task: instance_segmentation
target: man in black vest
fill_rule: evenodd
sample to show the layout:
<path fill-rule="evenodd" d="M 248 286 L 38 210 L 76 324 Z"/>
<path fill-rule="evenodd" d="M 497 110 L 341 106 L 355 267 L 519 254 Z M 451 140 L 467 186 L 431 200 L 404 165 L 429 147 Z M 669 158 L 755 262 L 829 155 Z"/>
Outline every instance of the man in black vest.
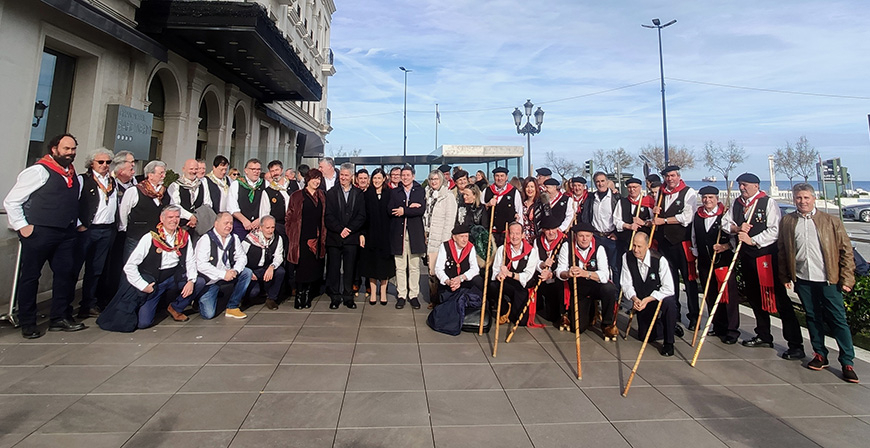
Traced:
<path fill-rule="evenodd" d="M 246 265 L 248 260 L 247 256 L 237 236 L 232 233 L 234 220 L 229 213 L 223 212 L 218 214 L 212 230 L 206 233 L 196 244 L 196 260 L 198 273 L 207 281 L 205 289 L 199 300 L 200 315 L 205 319 L 210 319 L 216 316 L 217 295 L 221 286 L 228 283 L 234 284 L 234 289 L 228 301 L 224 317 L 243 319 L 248 316 L 240 310 L 241 301 L 248 289 L 253 273 Z"/>
<path fill-rule="evenodd" d="M 259 213 L 261 217 L 268 215 L 275 219 L 275 230 L 281 238 L 283 251 L 286 255 L 289 242 L 286 233 L 285 223 L 290 194 L 299 189 L 297 182 L 286 177 L 283 172 L 283 163 L 279 160 L 274 160 L 268 163 L 267 168 L 271 176 L 271 180 L 267 182 L 261 198 Z M 285 278 L 288 285 L 295 285 L 295 265 L 288 263 L 282 263 L 286 274 Z"/>
<path fill-rule="evenodd" d="M 693 253 L 697 256 L 701 285 L 709 283 L 706 296 L 708 310 L 712 308 L 733 256 L 730 234 L 721 230 L 725 205 L 718 201 L 719 189 L 713 186 L 706 186 L 699 189 L 702 205 L 698 210 L 692 226 Z M 739 325 L 739 298 L 737 289 L 736 276 L 732 275 L 725 290 L 713 320 L 712 332 L 726 344 L 735 344 L 740 334 Z M 708 278 L 714 253 L 716 258 L 713 268 L 713 275 Z"/>
<path fill-rule="evenodd" d="M 268 214 L 261 216 L 261 225 L 259 230 L 251 232 L 241 244 L 247 256 L 247 267 L 253 273 L 248 296 L 254 298 L 260 296 L 261 290 L 265 292 L 267 298 L 265 304 L 268 309 L 277 309 L 279 296 L 285 275 L 285 270 L 283 266 L 285 243 L 281 240 L 287 240 L 276 233 L 276 219 Z"/>
<path fill-rule="evenodd" d="M 465 225 L 457 225 L 452 232 L 452 238 L 440 246 L 435 262 L 435 274 L 439 282 L 438 293 L 442 296 L 449 293 L 472 288 L 483 289 L 483 281 L 479 274 L 479 268 L 474 246 L 469 243 L 469 227 Z"/>
<path fill-rule="evenodd" d="M 678 166 L 668 166 L 662 172 L 664 183 L 660 193 L 664 195 L 660 207 L 653 210 L 654 214 L 659 210 L 658 217 L 653 220 L 658 229 L 655 235 L 658 245 L 658 251 L 668 260 L 675 291 L 678 322 L 680 318 L 679 286 L 679 279 L 681 275 L 686 288 L 687 300 L 687 316 L 690 328 L 694 328 L 699 308 L 697 278 L 697 271 L 694 258 L 691 252 L 691 225 L 697 209 L 698 199 L 695 190 L 687 186 L 681 178 Z M 684 330 L 680 328 L 675 330 L 678 336 L 682 336 Z"/>
<path fill-rule="evenodd" d="M 75 157 L 77 141 L 71 134 L 63 134 L 52 139 L 48 145 L 50 153 L 20 173 L 15 184 L 3 201 L 10 227 L 18 232 L 21 245 L 17 297 L 22 336 L 29 339 L 40 338 L 43 333 L 36 327 L 37 309 L 36 298 L 39 280 L 43 266 L 47 260 L 54 274 L 49 331 L 78 331 L 88 327 L 73 320 L 70 308 L 75 290 L 74 256 L 76 241 L 76 224 L 78 213 L 79 181 L 72 163 Z"/>
<path fill-rule="evenodd" d="M 538 185 L 543 187 L 547 180 L 551 179 L 552 175 L 552 170 L 543 166 L 542 168 L 536 169 L 536 180 Z"/>
<path fill-rule="evenodd" d="M 616 230 L 616 251 L 618 270 L 621 274 L 622 257 L 628 250 L 633 234 L 639 231 L 649 234 L 651 230 L 649 221 L 652 217 L 652 208 L 655 204 L 652 196 L 643 196 L 642 181 L 636 178 L 631 178 L 625 181 L 628 196 L 619 200 L 613 214 L 613 219 Z M 620 278 L 614 274 L 615 279 Z"/>
<path fill-rule="evenodd" d="M 137 184 L 134 191 L 125 192 L 120 205 L 120 231 L 126 231 L 127 236 L 124 253 L 124 258 L 128 257 L 138 243 L 142 236 L 147 234 L 157 226 L 161 210 L 170 203 L 170 199 L 163 184 L 165 178 L 166 166 L 164 162 L 154 159 L 145 166 L 145 179 Z"/>
<path fill-rule="evenodd" d="M 777 274 L 777 241 L 781 216 L 780 210 L 775 201 L 759 189 L 760 179 L 752 173 L 743 173 L 737 179 L 741 195 L 733 201 L 730 211 L 723 220 L 723 229 L 733 235 L 737 235 L 739 241 L 743 242 L 739 255 L 742 278 L 746 286 L 744 292 L 753 310 L 756 320 L 755 336 L 741 343 L 748 347 L 766 347 L 773 348 L 773 337 L 770 331 L 770 313 L 778 312 L 782 321 L 782 332 L 789 348 L 781 354 L 782 358 L 790 360 L 799 360 L 805 357 L 800 326 L 785 288 Z"/>
<path fill-rule="evenodd" d="M 558 255 L 562 245 L 568 240 L 567 235 L 559 229 L 561 222 L 557 217 L 550 215 L 541 219 L 542 233 L 535 241 L 534 246 L 540 260 L 536 268 L 536 275 L 531 279 L 529 287 L 537 286 L 536 295 L 529 308 L 529 319 L 530 325 L 534 325 L 534 316 L 539 310 L 541 306 L 545 312 L 540 313 L 557 328 L 561 328 L 563 316 L 566 311 L 564 282 L 555 275 L 559 268 Z"/>
<path fill-rule="evenodd" d="M 583 333 L 593 320 L 596 301 L 601 300 L 602 317 L 601 330 L 606 341 L 614 340 L 618 334 L 614 320 L 617 303 L 618 289 L 610 281 L 609 263 L 606 252 L 597 242 L 594 236 L 595 228 L 589 223 L 580 223 L 575 225 L 571 230 L 573 234 L 568 244 L 562 246 L 559 252 L 557 277 L 565 281 L 566 286 L 573 295 L 573 282 L 577 281 L 577 289 L 579 313 L 579 330 Z M 573 319 L 574 315 L 573 308 L 574 302 L 573 297 L 569 300 L 568 319 Z"/>
<path fill-rule="evenodd" d="M 181 210 L 181 226 L 190 229 L 196 229 L 198 222 L 196 214 L 197 209 L 203 206 L 212 207 L 212 202 L 209 190 L 206 185 L 198 175 L 199 171 L 199 164 L 197 160 L 190 159 L 185 162 L 181 176 L 167 188 L 171 204 L 180 206 Z M 205 222 L 201 227 L 207 229 L 208 227 Z M 204 232 L 196 232 L 197 234 L 204 233 Z"/>
<path fill-rule="evenodd" d="M 112 152 L 104 148 L 98 148 L 86 158 L 87 171 L 79 178 L 81 190 L 79 202 L 79 218 L 78 237 L 74 272 L 78 273 L 84 264 L 85 272 L 83 279 L 82 296 L 78 313 L 79 318 L 95 317 L 99 315 L 96 292 L 111 247 L 117 230 L 116 217 L 118 210 L 117 190 L 114 179 L 109 172 L 113 156 Z"/>
<path fill-rule="evenodd" d="M 505 244 L 505 226 L 509 223 L 517 221 L 521 226 L 523 224 L 522 201 L 521 195 L 508 181 L 508 169 L 504 167 L 498 167 L 493 170 L 494 183 L 481 192 L 481 202 L 487 206 L 487 217 L 491 213 L 491 209 L 495 207 L 493 222 L 490 225 L 490 232 L 497 246 Z"/>
<path fill-rule="evenodd" d="M 230 180 L 227 174 L 229 167 L 229 161 L 224 155 L 219 155 L 214 158 L 212 171 L 205 176 L 212 204 L 213 210 L 217 213 L 227 211 L 229 196 Z"/>
<path fill-rule="evenodd" d="M 365 222 L 366 214 L 364 199 L 360 189 L 352 185 L 353 165 L 349 163 L 341 164 L 338 176 L 340 181 L 326 193 L 326 207 L 324 220 L 327 233 L 326 237 L 327 257 L 327 291 L 331 299 L 330 309 L 337 309 L 342 302 L 349 308 L 355 309 L 353 283 L 360 240 L 360 230 Z"/>
<path fill-rule="evenodd" d="M 593 176 L 593 180 L 596 190 L 588 195 L 585 203 L 582 207 L 582 212 L 579 221 L 592 224 L 597 242 L 606 252 L 614 278 L 619 278 L 621 265 L 617 260 L 616 228 L 613 215 L 621 196 L 616 192 L 610 189 L 611 184 L 605 173 L 598 171 Z"/>
<path fill-rule="evenodd" d="M 259 228 L 259 222 L 261 199 L 264 189 L 264 182 L 261 176 L 261 162 L 253 157 L 246 162 L 243 175 L 230 184 L 227 210 L 234 217 L 233 232 L 242 240 L 250 231 Z"/>
<path fill-rule="evenodd" d="M 528 300 L 528 292 L 527 288 L 539 262 L 538 253 L 524 238 L 523 225 L 514 221 L 509 225 L 508 238 L 504 245 L 497 248 L 494 259 L 491 280 L 488 290 L 488 301 L 493 310 L 497 309 L 498 300 L 502 300 L 501 314 L 498 321 L 503 324 L 509 321 L 515 323 Z M 505 247 L 509 250 L 505 260 Z M 501 298 L 499 294 L 499 289 L 503 289 Z M 499 287 L 501 282 L 503 282 L 503 288 Z"/>
<path fill-rule="evenodd" d="M 544 204 L 544 215 L 553 217 L 558 220 L 559 224 L 558 229 L 563 232 L 567 232 L 571 226 L 574 218 L 573 209 L 570 203 L 570 196 L 561 192 L 560 188 L 560 184 L 558 180 L 550 178 L 544 181 L 543 187 L 544 189 L 541 199 Z"/>
<path fill-rule="evenodd" d="M 577 218 L 577 222 L 580 222 L 589 194 L 586 185 L 587 182 L 585 178 L 581 176 L 576 176 L 571 179 L 570 186 L 570 194 L 573 211 Z"/>
<path fill-rule="evenodd" d="M 390 248 L 395 260 L 396 270 L 397 302 L 395 306 L 398 310 L 404 308 L 407 298 L 413 309 L 420 309 L 419 294 L 420 267 L 422 255 L 426 253 L 426 245 L 423 221 L 423 215 L 425 211 L 425 193 L 423 187 L 414 180 L 415 172 L 413 167 L 407 165 L 400 169 L 401 181 L 398 187 L 391 190 L 388 206 L 391 212 L 390 229 Z"/>
<path fill-rule="evenodd" d="M 663 338 L 663 344 L 660 350 L 661 356 L 674 356 L 674 342 L 677 314 L 674 285 L 667 259 L 656 251 L 649 248 L 649 235 L 640 231 L 634 237 L 632 250 L 626 253 L 623 258 L 623 268 L 620 281 L 623 295 L 631 301 L 633 310 L 637 315 L 638 331 L 637 338 L 643 340 L 650 325 L 655 325 L 649 340 L 653 341 Z M 658 305 L 657 301 L 661 301 L 660 316 L 656 322 L 652 322 L 653 316 Z"/>

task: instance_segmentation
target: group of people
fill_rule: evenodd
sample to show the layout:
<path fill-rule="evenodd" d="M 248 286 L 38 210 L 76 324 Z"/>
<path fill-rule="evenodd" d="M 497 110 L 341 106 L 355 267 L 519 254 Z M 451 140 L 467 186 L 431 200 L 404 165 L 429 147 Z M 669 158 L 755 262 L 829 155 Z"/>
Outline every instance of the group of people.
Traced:
<path fill-rule="evenodd" d="M 776 202 L 759 190 L 759 178 L 748 172 L 737 178 L 741 194 L 729 207 L 719 201 L 719 190 L 709 185 L 696 192 L 682 181 L 679 167 L 671 166 L 644 179 L 627 179 L 625 198 L 603 172 L 593 173 L 591 189 L 583 176 L 560 182 L 544 167 L 534 177 L 509 179 L 507 167 L 494 168 L 491 185 L 483 172 L 473 174 L 445 165 L 431 171 L 421 186 L 411 165 L 367 171 L 347 162 L 336 168 L 331 158 L 320 159 L 317 168 L 285 169 L 281 161 L 248 160 L 237 178 L 229 178 L 229 160 L 216 156 L 209 173 L 203 160 L 186 160 L 177 180 L 164 186 L 167 166 L 157 159 L 146 163 L 143 176 L 136 177 L 133 154 L 97 149 L 86 156 L 84 173 L 77 175 L 72 164 L 78 146 L 74 136 L 65 133 L 49 141 L 49 154 L 22 172 L 4 202 L 11 228 L 18 232 L 21 245 L 17 298 L 23 337 L 36 339 L 43 334 L 36 324 L 36 295 L 41 269 L 48 260 L 54 273 L 49 331 L 77 331 L 87 327 L 76 318 L 96 317 L 99 327 L 120 332 L 152 326 L 162 301 L 171 319 L 185 321 L 191 305 L 207 320 L 218 314 L 220 291 L 226 299 L 224 316 L 244 319 L 243 301 L 265 298 L 266 308 L 274 309 L 291 294 L 296 309 L 309 308 L 324 286 L 332 308 L 356 308 L 355 292 L 368 290 L 368 303 L 387 305 L 387 284 L 395 277 L 395 308 L 421 308 L 420 271 L 428 269 L 432 328 L 456 330 L 458 319 L 477 308 L 484 314 L 499 310 L 498 322 L 541 327 L 536 318 L 560 328 L 585 330 L 598 323 L 604 339 L 615 339 L 621 297 L 637 316 L 639 336 L 653 326 L 653 340 L 662 339 L 660 354 L 673 356 L 675 337 L 683 336 L 680 278 L 684 287 L 687 328 L 694 329 L 700 313 L 699 285 L 706 285 L 707 306 L 712 306 L 723 281 L 729 277 L 711 331 L 728 345 L 739 341 L 739 293 L 748 299 L 756 318 L 755 336 L 741 342 L 746 347 L 773 347 L 769 314 L 779 313 L 787 346 L 783 359 L 805 358 L 800 328 L 785 289 L 793 286 L 804 303 L 815 356 L 808 366 L 820 369 L 828 366 L 823 327 L 830 326 L 839 345 L 845 379 L 858 382 L 851 365 L 854 355 L 841 295 L 854 285 L 852 250 L 841 222 L 815 210 L 813 188 L 803 183 L 794 187 L 796 212 L 782 218 Z M 76 278 L 84 266 L 82 298 L 75 317 L 73 303 Z M 726 275 L 735 252 L 744 288 L 738 292 L 736 275 Z M 659 300 L 661 316 L 652 320 Z"/>

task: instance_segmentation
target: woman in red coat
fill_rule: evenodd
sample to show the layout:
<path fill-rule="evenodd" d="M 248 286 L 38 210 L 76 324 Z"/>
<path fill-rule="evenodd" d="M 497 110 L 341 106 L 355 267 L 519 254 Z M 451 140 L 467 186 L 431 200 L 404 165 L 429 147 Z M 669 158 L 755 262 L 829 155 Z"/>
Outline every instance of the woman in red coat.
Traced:
<path fill-rule="evenodd" d="M 325 237 L 326 233 L 324 224 L 325 204 L 325 194 L 319 187 L 323 177 L 321 172 L 317 169 L 311 169 L 305 177 L 306 184 L 305 188 L 296 191 L 290 195 L 285 222 L 285 226 L 288 242 L 287 261 L 296 265 L 296 293 L 294 309 L 311 308 L 311 303 L 317 293 L 313 290 L 323 278 L 323 264 L 325 253 Z"/>

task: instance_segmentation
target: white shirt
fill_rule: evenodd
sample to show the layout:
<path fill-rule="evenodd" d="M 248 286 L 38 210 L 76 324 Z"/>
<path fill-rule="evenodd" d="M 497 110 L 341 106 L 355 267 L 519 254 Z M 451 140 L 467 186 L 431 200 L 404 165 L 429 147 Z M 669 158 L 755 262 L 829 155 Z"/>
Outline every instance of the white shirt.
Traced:
<path fill-rule="evenodd" d="M 140 193 L 136 189 L 125 191 L 120 206 L 120 220 L 119 231 L 126 231 L 129 219 L 129 215 L 132 209 L 138 205 L 139 197 Z M 161 201 L 156 198 L 150 198 L 159 208 L 162 204 Z M 159 190 L 159 188 L 155 186 L 155 190 Z M 149 182 L 146 179 L 145 182 Z"/>
<path fill-rule="evenodd" d="M 697 257 L 699 254 L 697 244 L 695 228 L 693 225 L 691 235 L 692 253 Z M 715 222 L 718 216 L 715 215 L 710 217 L 703 217 L 704 221 L 705 231 L 709 232 L 710 229 Z M 723 215 L 722 227 L 725 223 L 725 216 L 727 213 Z M 723 228 L 722 233 L 728 234 Z M 700 219 L 697 216 L 696 219 Z"/>
<path fill-rule="evenodd" d="M 592 208 L 592 224 L 599 232 L 606 233 L 612 232 L 616 229 L 613 218 L 612 193 L 609 189 L 603 199 L 598 197 L 598 192 L 589 193 L 593 195 Z"/>
<path fill-rule="evenodd" d="M 765 230 L 751 238 L 757 248 L 761 248 L 766 247 L 772 244 L 775 244 L 778 236 L 778 229 L 781 218 L 781 212 L 775 200 L 770 197 L 766 209 L 766 223 L 767 227 Z M 734 220 L 734 212 L 735 214 L 734 204 L 741 198 L 739 197 L 732 202 L 731 208 L 728 213 L 723 216 L 722 225 L 723 231 L 731 234 L 731 226 L 736 224 Z M 748 214 L 752 206 L 744 208 L 744 217 L 748 222 L 751 217 Z M 752 201 L 760 192 L 748 199 Z"/>
<path fill-rule="evenodd" d="M 441 244 L 436 258 L 434 271 L 441 284 L 446 285 L 450 278 L 454 277 L 453 272 L 449 273 L 445 272 L 445 267 L 448 255 L 444 244 Z M 479 274 L 479 266 L 477 260 L 476 251 L 470 241 L 466 245 L 472 245 L 471 251 L 467 257 L 469 261 L 469 269 L 466 271 L 459 274 L 464 277 L 466 281 Z M 461 249 L 457 246 L 457 252 L 461 253 Z"/>
<path fill-rule="evenodd" d="M 92 224 L 113 224 L 115 221 L 115 215 L 118 207 L 117 194 L 117 188 L 113 188 L 107 199 L 105 192 L 97 187 L 98 191 L 98 203 L 96 212 Z M 103 186 L 107 187 L 111 176 L 108 174 L 104 176 L 94 173 L 94 175 Z M 83 181 L 87 175 L 86 173 L 79 175 L 79 198 L 81 196 Z"/>
<path fill-rule="evenodd" d="M 223 179 L 219 179 L 220 182 L 223 182 L 227 189 L 228 190 L 224 190 L 221 186 L 216 184 L 218 188 L 219 194 L 219 198 L 211 198 L 214 206 L 216 204 L 219 212 L 224 212 L 228 211 L 229 193 L 230 183 L 227 183 L 226 175 Z M 203 180 L 215 184 L 207 175 Z"/>
<path fill-rule="evenodd" d="M 698 207 L 698 199 L 696 191 L 692 188 L 686 186 L 686 194 L 684 200 L 684 204 L 682 212 L 674 216 L 677 222 L 686 227 L 691 224 Z M 662 201 L 662 211 L 667 210 L 680 195 L 679 193 L 674 193 L 669 195 L 665 195 Z"/>
<path fill-rule="evenodd" d="M 661 300 L 669 296 L 673 296 L 675 291 L 670 269 L 667 260 L 662 256 L 659 261 L 659 266 L 658 273 L 661 286 L 658 290 L 653 291 L 650 296 L 657 300 Z M 637 296 L 633 283 L 630 270 L 627 263 L 630 263 L 629 258 L 626 253 L 623 257 L 623 267 L 620 278 L 620 283 L 624 297 L 631 299 Z M 641 278 L 646 280 L 651 266 L 651 260 L 650 251 L 648 250 L 643 260 L 637 263 L 639 273 Z M 638 297 L 642 301 L 645 297 Z M 630 260 L 636 260 L 633 256 Z"/>
<path fill-rule="evenodd" d="M 623 226 L 626 224 L 633 224 L 633 219 L 631 222 L 627 222 L 623 221 L 623 201 L 617 201 L 616 207 L 614 209 L 612 217 L 614 226 L 616 231 L 619 232 L 627 231 Z M 630 213 L 633 218 L 637 210 L 638 205 L 631 204 L 629 199 Z M 636 199 L 642 202 L 644 196 L 640 196 Z"/>
<path fill-rule="evenodd" d="M 152 238 L 150 234 L 146 234 L 141 237 L 136 247 L 128 259 L 123 268 L 124 272 L 129 283 L 133 286 L 142 291 L 149 285 L 149 282 L 143 279 L 139 270 L 139 266 L 149 252 L 152 245 Z M 185 261 L 186 277 L 188 281 L 195 282 L 197 278 L 196 262 L 194 255 L 194 249 L 188 246 L 185 256 Z M 170 269 L 176 267 L 179 262 L 179 256 L 173 251 L 163 251 L 161 257 L 160 270 Z M 175 245 L 176 234 L 166 235 L 166 242 L 170 245 Z"/>
<path fill-rule="evenodd" d="M 271 205 L 270 200 L 268 195 L 264 192 L 261 196 L 261 200 L 259 212 L 260 217 L 267 215 L 272 215 L 271 210 Z M 289 195 L 285 188 L 284 190 L 278 190 L 284 200 L 284 215 L 286 215 L 287 209 L 289 205 Z M 270 185 L 267 184 L 266 188 L 272 189 Z"/>
<path fill-rule="evenodd" d="M 48 170 L 36 164 L 25 169 L 18 175 L 16 183 L 7 195 L 3 202 L 7 215 L 9 225 L 13 230 L 17 231 L 29 224 L 26 219 L 23 210 L 23 205 L 29 198 L 31 194 L 46 184 L 49 178 Z"/>
<path fill-rule="evenodd" d="M 203 192 L 203 206 L 212 207 L 212 202 L 209 189 L 204 177 L 197 188 L 191 190 L 183 187 L 177 182 L 173 182 L 167 189 L 167 193 L 170 197 L 170 204 L 179 206 L 181 209 L 180 218 L 188 220 L 194 215 L 181 206 L 181 195 L 185 194 L 189 195 L 191 207 L 193 207 L 194 202 L 201 189 Z"/>
<path fill-rule="evenodd" d="M 235 182 L 231 182 L 228 194 L 227 211 L 232 214 L 233 213 L 241 212 L 238 201 L 239 195 L 239 188 L 242 188 L 236 180 Z M 251 186 L 255 184 L 260 179 L 251 180 L 246 178 L 247 183 Z"/>
<path fill-rule="evenodd" d="M 239 240 L 235 235 L 231 233 L 225 238 L 220 237 L 213 229 L 209 233 L 216 235 L 221 242 L 221 246 L 218 247 L 216 255 L 217 261 L 216 265 L 210 263 L 212 239 L 208 234 L 200 238 L 196 245 L 196 267 L 198 271 L 209 279 L 208 285 L 216 283 L 220 280 L 223 280 L 228 270 L 233 270 L 240 272 L 245 269 L 247 260 L 246 253 Z M 227 250 L 228 244 L 235 244 L 235 249 L 234 260 L 229 260 L 229 263 L 224 263 L 222 259 L 224 252 Z"/>
<path fill-rule="evenodd" d="M 525 223 L 524 222 L 522 198 L 521 192 L 517 191 L 514 195 L 514 208 L 517 215 L 508 220 L 508 222 L 515 221 L 521 224 Z M 488 186 L 481 191 L 480 197 L 480 201 L 482 204 L 486 204 L 485 198 L 486 192 L 489 188 Z M 504 184 L 506 185 L 502 188 L 498 188 L 496 185 L 496 191 L 500 192 L 504 191 L 508 184 Z M 496 200 L 496 205 L 500 202 L 504 196 L 498 196 Z"/>
<path fill-rule="evenodd" d="M 589 272 L 595 272 L 599 278 L 598 283 L 604 284 L 608 282 L 610 278 L 608 259 L 604 248 L 599 246 L 595 256 L 598 270 Z M 567 273 L 572 265 L 571 260 L 570 243 L 562 244 L 558 257 L 558 269 L 555 275 L 561 279 L 563 273 Z M 591 249 L 591 243 L 590 246 L 584 249 L 579 249 L 579 253 L 584 257 L 588 256 Z M 579 264 L 579 258 L 575 258 L 578 266 Z"/>
<path fill-rule="evenodd" d="M 539 262 L 539 258 L 536 250 L 532 246 L 532 249 L 528 255 L 528 262 L 524 270 L 518 274 L 518 280 L 521 285 L 525 287 L 533 275 Z M 503 245 L 497 249 L 493 265 L 491 280 L 497 280 L 497 276 L 500 272 L 500 268 L 504 263 L 505 250 Z M 519 256 L 522 252 L 522 247 L 518 250 L 513 247 L 508 241 L 507 243 L 510 247 L 512 257 Z M 511 262 L 510 268 L 516 268 L 517 264 L 521 259 Z"/>
<path fill-rule="evenodd" d="M 337 180 L 338 176 L 338 172 L 336 170 L 331 178 L 327 178 L 324 173 L 323 179 L 323 183 L 327 191 L 331 189 L 335 184 Z"/>
<path fill-rule="evenodd" d="M 273 257 L 273 261 L 270 265 L 276 270 L 282 263 L 284 259 L 283 245 L 281 236 L 276 233 L 272 237 L 278 241 Z M 253 245 L 249 240 L 246 239 L 240 243 L 246 255 Z M 261 252 L 260 259 L 257 264 L 257 267 L 263 267 L 265 263 L 266 251 L 264 248 Z"/>
<path fill-rule="evenodd" d="M 802 280 L 814 282 L 827 282 L 826 270 L 819 238 L 817 228 L 812 218 L 817 211 L 814 207 L 812 212 L 806 215 L 798 214 L 798 218 L 795 229 L 796 247 L 795 261 L 796 277 Z"/>

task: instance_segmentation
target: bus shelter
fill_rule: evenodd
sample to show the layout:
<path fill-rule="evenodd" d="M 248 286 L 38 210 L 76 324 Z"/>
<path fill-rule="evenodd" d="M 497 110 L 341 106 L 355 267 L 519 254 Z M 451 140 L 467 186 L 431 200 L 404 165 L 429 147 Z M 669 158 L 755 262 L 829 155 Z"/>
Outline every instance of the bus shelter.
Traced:
<path fill-rule="evenodd" d="M 365 168 L 370 172 L 377 168 L 382 168 L 388 173 L 391 168 L 409 165 L 415 168 L 417 181 L 425 180 L 428 173 L 443 164 L 447 164 L 453 167 L 459 167 L 468 172 L 471 177 L 479 170 L 484 171 L 491 183 L 491 171 L 497 167 L 506 167 L 509 171 L 509 176 L 520 176 L 528 173 L 522 173 L 524 146 L 459 145 L 442 145 L 435 152 L 425 155 L 410 155 L 406 156 L 398 155 L 339 157 L 334 158 L 336 165 L 347 162 L 355 163 L 356 169 Z"/>

